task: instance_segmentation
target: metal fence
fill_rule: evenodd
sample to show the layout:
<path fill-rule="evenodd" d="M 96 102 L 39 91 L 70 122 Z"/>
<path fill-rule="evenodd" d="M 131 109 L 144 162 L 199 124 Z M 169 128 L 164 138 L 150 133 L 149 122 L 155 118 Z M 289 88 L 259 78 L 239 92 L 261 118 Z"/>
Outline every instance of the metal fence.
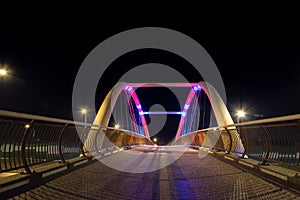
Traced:
<path fill-rule="evenodd" d="M 85 145 L 94 146 L 95 151 L 100 151 L 111 146 L 116 142 L 120 145 L 124 143 L 128 143 L 136 134 L 129 131 L 122 130 L 118 130 L 114 132 L 114 128 L 106 127 L 101 127 L 96 125 L 59 119 L 13 112 L 0 110 L 0 173 L 5 171 L 18 170 L 24 171 L 28 173 L 32 173 L 31 166 L 53 161 L 57 161 L 66 163 L 68 159 L 86 155 L 86 150 L 82 141 L 88 141 L 93 144 L 86 143 Z M 90 136 L 91 140 L 87 140 L 88 133 L 96 129 L 97 138 L 102 138 L 98 135 L 104 135 L 108 132 L 113 141 L 109 144 L 99 143 L 99 139 L 95 140 Z M 131 142 L 145 142 L 141 136 L 134 140 Z M 116 135 L 122 135 L 121 141 Z"/>
<path fill-rule="evenodd" d="M 204 146 L 229 153 L 239 154 L 242 158 L 247 157 L 257 160 L 262 164 L 284 165 L 290 167 L 300 169 L 300 115 L 290 115 L 292 116 L 287 116 L 253 121 L 230 125 L 222 127 L 216 127 L 197 131 L 183 136 L 176 141 L 175 144 L 182 144 L 186 143 L 194 145 Z M 239 137 L 244 147 L 243 151 L 236 149 Z"/>

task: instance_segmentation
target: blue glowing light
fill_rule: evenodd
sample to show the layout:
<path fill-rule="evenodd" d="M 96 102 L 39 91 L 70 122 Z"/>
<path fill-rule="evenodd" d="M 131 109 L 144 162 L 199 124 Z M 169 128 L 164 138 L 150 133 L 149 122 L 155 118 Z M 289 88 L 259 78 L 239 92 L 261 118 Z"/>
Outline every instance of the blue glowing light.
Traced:
<path fill-rule="evenodd" d="M 146 111 L 142 113 L 145 115 L 165 115 L 178 114 L 182 114 L 182 112 L 172 111 L 148 111 L 150 112 Z"/>
<path fill-rule="evenodd" d="M 185 117 L 186 116 L 186 112 L 182 112 L 182 117 Z"/>
<path fill-rule="evenodd" d="M 201 89 L 202 88 L 198 85 L 199 86 L 195 86 L 192 88 L 196 91 L 200 91 Z"/>

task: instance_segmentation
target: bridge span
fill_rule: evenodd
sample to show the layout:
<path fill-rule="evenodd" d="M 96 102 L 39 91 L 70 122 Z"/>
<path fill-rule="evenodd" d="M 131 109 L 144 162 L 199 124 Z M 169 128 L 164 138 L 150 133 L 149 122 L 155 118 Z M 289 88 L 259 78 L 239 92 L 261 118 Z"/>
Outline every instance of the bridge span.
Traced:
<path fill-rule="evenodd" d="M 155 146 L 146 136 L 126 130 L 79 122 L 0 110 L 0 199 L 105 199 L 300 199 L 300 192 L 299 129 L 300 115 L 296 115 L 260 120 L 204 129 L 185 134 L 173 141 L 172 146 Z M 239 140 L 243 143 L 244 149 L 235 148 Z M 92 136 L 87 141 L 87 137 L 91 132 Z"/>

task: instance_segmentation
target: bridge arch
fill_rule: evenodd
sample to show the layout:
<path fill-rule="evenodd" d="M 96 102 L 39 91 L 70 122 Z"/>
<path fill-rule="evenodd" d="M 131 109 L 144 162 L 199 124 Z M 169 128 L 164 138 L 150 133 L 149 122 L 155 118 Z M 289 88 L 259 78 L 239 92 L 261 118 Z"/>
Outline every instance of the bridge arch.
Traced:
<path fill-rule="evenodd" d="M 93 124 L 94 124 L 106 127 L 108 126 L 109 120 L 116 102 L 120 94 L 123 90 L 127 90 L 131 96 L 139 112 L 142 112 L 142 108 L 138 97 L 135 91 L 131 86 L 124 82 L 120 82 L 115 85 L 109 92 L 105 98 L 94 120 Z M 150 140 L 150 136 L 146 121 L 144 116 L 142 115 L 138 115 L 141 117 L 141 121 L 144 129 L 145 135 L 145 137 L 149 140 Z"/>
<path fill-rule="evenodd" d="M 190 106 L 189 106 L 192 100 L 195 95 L 197 90 L 203 90 L 208 98 L 210 102 L 213 111 L 218 125 L 220 127 L 227 125 L 234 124 L 234 123 L 230 114 L 224 102 L 219 94 L 214 87 L 210 84 L 206 82 L 200 82 L 196 84 L 193 84 L 185 103 L 183 111 L 184 114 L 181 117 L 176 136 L 176 140 L 181 136 L 180 134 L 185 120 L 185 116 L 189 110 Z"/>
<path fill-rule="evenodd" d="M 115 85 L 110 91 L 105 98 L 94 120 L 94 124 L 106 127 L 108 126 L 109 120 L 118 97 L 123 90 L 127 90 L 130 94 L 136 105 L 139 112 L 143 112 L 141 106 L 140 102 L 137 95 L 132 87 L 163 87 L 161 86 L 170 87 L 188 87 L 192 88 L 186 100 L 185 106 L 189 104 L 196 93 L 194 87 L 204 90 L 205 93 L 209 100 L 214 114 L 217 122 L 218 126 L 221 127 L 228 125 L 234 124 L 231 116 L 224 102 L 219 94 L 214 87 L 210 84 L 206 82 L 192 83 L 132 83 L 120 82 Z M 184 113 L 187 113 L 189 111 L 188 107 L 184 106 L 178 129 L 176 136 L 175 141 L 181 136 L 180 134 L 184 123 Z M 145 135 L 145 136 L 150 142 L 150 136 L 145 118 L 143 114 L 140 115 Z M 237 141 L 236 148 L 239 149 L 244 149 L 240 139 Z M 234 137 L 239 138 L 238 132 Z"/>

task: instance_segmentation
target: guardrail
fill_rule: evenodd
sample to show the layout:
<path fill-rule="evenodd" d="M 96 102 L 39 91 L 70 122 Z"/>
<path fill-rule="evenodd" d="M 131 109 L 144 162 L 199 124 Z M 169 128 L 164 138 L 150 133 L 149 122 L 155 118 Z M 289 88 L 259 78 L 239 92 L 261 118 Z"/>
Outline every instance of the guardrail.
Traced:
<path fill-rule="evenodd" d="M 183 136 L 178 139 L 174 144 L 182 144 L 186 143 L 194 145 L 204 146 L 228 153 L 238 154 L 243 158 L 248 157 L 260 161 L 261 165 L 272 164 L 276 165 L 276 164 L 288 166 L 288 167 L 300 169 L 300 114 L 274 118 L 258 120 L 225 126 L 205 129 L 193 132 Z M 239 135 L 244 148 L 243 152 L 235 148 L 239 139 L 235 135 Z"/>
<path fill-rule="evenodd" d="M 87 155 L 86 149 L 81 141 L 87 141 L 87 136 L 90 131 L 94 131 L 93 137 L 102 138 L 98 135 L 106 135 L 112 143 L 108 144 L 99 143 L 99 139 L 94 139 L 88 140 L 94 144 L 85 144 L 96 148 L 87 148 L 90 150 L 100 152 L 105 148 L 110 148 L 114 144 L 123 145 L 123 143 L 129 143 L 130 137 L 138 135 L 135 133 L 120 129 L 116 131 L 114 128 L 108 127 L 102 127 L 97 125 L 54 118 L 33 115 L 0 110 L 0 173 L 13 170 L 23 170 L 27 173 L 32 173 L 31 166 L 49 162 L 57 160 L 61 162 L 66 163 L 68 159 Z M 140 140 L 136 139 L 137 142 L 146 142 Z M 141 138 L 141 136 L 137 136 L 136 138 Z M 120 140 L 118 136 L 122 136 Z"/>

